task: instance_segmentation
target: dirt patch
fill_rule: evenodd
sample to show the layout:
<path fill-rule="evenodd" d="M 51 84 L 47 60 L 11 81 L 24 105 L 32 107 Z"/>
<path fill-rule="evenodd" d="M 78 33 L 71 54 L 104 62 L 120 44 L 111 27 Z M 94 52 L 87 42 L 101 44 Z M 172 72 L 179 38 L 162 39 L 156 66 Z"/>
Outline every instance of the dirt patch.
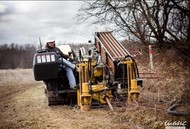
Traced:
<path fill-rule="evenodd" d="M 5 97 L 1 101 L 0 112 L 1 110 L 0 119 L 0 128 L 63 128 L 67 129 L 84 128 L 103 128 L 109 126 L 111 122 L 111 120 L 109 116 L 109 110 L 104 109 L 104 110 L 97 109 L 89 112 L 82 112 L 78 109 L 76 107 L 66 106 L 50 106 L 52 107 L 47 106 L 46 98 L 44 94 L 44 90 L 43 85 L 40 85 L 36 86 L 31 86 L 27 88 L 27 90 L 16 91 L 10 96 Z"/>
<path fill-rule="evenodd" d="M 28 69 L 24 70 L 19 69 L 17 70 L 7 70 L 0 71 L 0 76 L 4 75 L 4 79 L 1 78 L 0 95 L 0 128 L 3 129 L 11 128 L 16 129 L 20 128 L 39 129 L 53 129 L 107 129 L 164 129 L 166 121 L 172 122 L 177 121 L 188 121 L 188 117 L 181 116 L 177 116 L 169 115 L 166 111 L 169 105 L 168 99 L 170 99 L 169 96 L 165 97 L 166 96 L 165 92 L 161 91 L 159 96 L 157 90 L 153 90 L 158 85 L 153 85 L 154 83 L 151 84 L 152 88 L 148 87 L 141 88 L 140 103 L 123 103 L 123 106 L 119 107 L 114 107 L 114 112 L 110 111 L 108 107 L 95 109 L 86 112 L 82 112 L 75 106 L 66 105 L 54 106 L 49 107 L 47 104 L 47 100 L 44 91 L 44 84 L 41 82 L 37 82 L 33 80 L 32 70 Z M 144 85 L 150 84 L 151 83 L 147 80 Z M 25 81 L 21 83 L 21 79 Z"/>

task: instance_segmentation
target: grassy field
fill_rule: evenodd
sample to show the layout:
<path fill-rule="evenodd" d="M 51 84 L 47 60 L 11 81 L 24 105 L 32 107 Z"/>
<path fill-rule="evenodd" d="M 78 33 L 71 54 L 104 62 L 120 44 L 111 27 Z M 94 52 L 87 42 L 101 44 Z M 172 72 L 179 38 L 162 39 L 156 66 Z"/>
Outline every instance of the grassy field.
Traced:
<path fill-rule="evenodd" d="M 122 107 L 114 107 L 114 111 L 110 111 L 109 108 L 92 109 L 91 111 L 85 112 L 81 112 L 78 108 L 67 105 L 55 106 L 48 107 L 46 97 L 44 93 L 44 86 L 43 82 L 36 82 L 34 79 L 32 69 L 0 70 L 0 128 L 3 129 L 11 128 L 16 129 L 20 128 L 43 129 L 87 129 L 165 129 L 165 122 L 186 121 L 186 124 L 189 123 L 190 118 L 186 116 L 177 116 L 169 115 L 166 111 L 170 104 L 178 100 L 179 99 L 183 99 L 183 103 L 177 108 L 177 110 L 186 112 L 190 111 L 189 94 L 188 84 L 189 78 L 189 73 L 187 69 L 183 69 L 179 64 L 175 63 L 168 63 L 167 68 L 165 67 L 165 63 L 161 62 L 162 63 L 156 64 L 156 69 L 158 73 L 159 71 L 160 78 L 151 80 L 147 79 L 144 79 L 142 88 L 140 88 L 140 97 L 138 103 L 128 103 L 124 102 Z M 140 71 L 146 70 L 147 72 L 147 67 L 140 66 Z M 190 127 L 187 124 L 186 127 Z"/>

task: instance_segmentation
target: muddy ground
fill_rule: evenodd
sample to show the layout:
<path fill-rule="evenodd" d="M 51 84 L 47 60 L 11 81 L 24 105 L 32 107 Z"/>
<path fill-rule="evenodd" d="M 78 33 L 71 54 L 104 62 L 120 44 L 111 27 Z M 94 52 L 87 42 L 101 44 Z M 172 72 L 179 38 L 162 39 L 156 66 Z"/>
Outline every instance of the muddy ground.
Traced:
<path fill-rule="evenodd" d="M 163 101 L 158 100 L 158 96 L 150 97 L 152 94 L 148 94 L 147 90 L 141 89 L 141 95 L 139 103 L 123 103 L 123 106 L 119 107 L 114 107 L 114 111 L 110 111 L 108 107 L 96 109 L 92 109 L 91 111 L 82 112 L 75 106 L 66 105 L 52 106 L 48 106 L 47 103 L 46 97 L 44 93 L 44 84 L 41 82 L 37 82 L 33 80 L 33 75 L 31 69 L 19 69 L 15 70 L 0 70 L 0 123 L 0 129 L 164 129 L 166 128 L 165 124 L 168 122 L 173 122 L 178 121 L 185 122 L 186 129 L 188 128 L 189 117 L 169 115 L 166 111 L 169 105 L 163 98 Z M 185 106 L 189 105 L 187 102 Z"/>

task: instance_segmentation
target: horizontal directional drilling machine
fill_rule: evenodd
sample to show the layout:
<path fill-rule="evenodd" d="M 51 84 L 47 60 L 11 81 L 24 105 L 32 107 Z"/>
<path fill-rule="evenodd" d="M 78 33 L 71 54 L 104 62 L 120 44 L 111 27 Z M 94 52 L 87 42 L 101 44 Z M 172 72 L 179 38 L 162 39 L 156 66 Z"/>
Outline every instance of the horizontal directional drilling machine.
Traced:
<path fill-rule="evenodd" d="M 78 56 L 74 56 L 74 62 L 79 69 L 79 71 L 74 70 L 74 74 L 77 81 L 78 86 L 77 90 L 70 89 L 68 84 L 68 80 L 65 71 L 62 67 L 63 64 L 60 57 L 56 53 L 43 50 L 38 51 L 34 56 L 33 65 L 33 69 L 35 80 L 39 81 L 43 81 L 45 84 L 45 92 L 47 96 L 49 105 L 60 104 L 76 104 L 83 111 L 89 110 L 94 107 L 101 107 L 107 105 L 112 111 L 113 109 L 112 103 L 116 101 L 126 101 L 130 102 L 134 100 L 138 101 L 139 93 L 139 86 L 142 86 L 142 81 L 139 76 L 138 68 L 136 62 L 132 56 L 121 43 L 118 42 L 113 36 L 111 32 L 96 32 L 94 38 L 95 40 L 91 47 L 86 54 L 84 48 L 80 48 Z M 61 49 L 64 51 L 66 49 Z"/>

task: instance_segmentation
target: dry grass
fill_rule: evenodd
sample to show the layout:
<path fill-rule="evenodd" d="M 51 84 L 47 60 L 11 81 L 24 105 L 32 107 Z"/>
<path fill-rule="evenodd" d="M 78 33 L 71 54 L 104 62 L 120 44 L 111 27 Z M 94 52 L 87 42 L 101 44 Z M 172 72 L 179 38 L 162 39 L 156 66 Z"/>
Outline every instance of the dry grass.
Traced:
<path fill-rule="evenodd" d="M 161 111 L 157 116 L 157 122 L 159 122 L 159 119 L 163 121 L 170 120 L 178 120 L 176 121 L 182 120 L 186 120 L 188 124 L 190 117 L 186 116 L 180 116 L 176 117 L 171 115 L 166 114 L 166 109 L 172 104 L 180 100 L 182 101 L 179 106 L 174 110 L 179 111 L 186 112 L 190 112 L 190 83 L 189 79 L 190 75 L 190 66 L 185 63 L 186 61 L 181 58 L 173 51 L 166 51 L 165 53 L 159 54 L 154 58 L 154 72 L 155 72 L 161 77 L 158 79 L 145 79 L 143 83 L 144 83 L 144 87 L 141 90 L 141 98 L 147 100 L 147 102 L 151 102 L 151 105 L 155 105 L 155 110 L 157 110 Z M 149 64 L 144 64 L 144 67 L 141 66 L 140 69 L 141 71 L 146 70 L 146 73 L 149 69 L 150 71 Z M 148 112 L 147 115 L 143 115 L 148 118 Z M 158 109 L 162 109 L 162 112 L 161 110 Z"/>
<path fill-rule="evenodd" d="M 9 70 L 5 69 L 6 70 L 1 69 L 0 72 L 0 86 L 15 85 L 23 85 L 32 84 L 39 83 L 35 81 L 34 78 L 32 69 L 7 69 Z"/>
<path fill-rule="evenodd" d="M 164 129 L 165 127 L 164 123 L 167 121 L 185 121 L 189 122 L 190 118 L 183 116 L 177 116 L 169 115 L 166 111 L 170 104 L 180 99 L 184 102 L 175 110 L 182 111 L 190 111 L 190 104 L 189 102 L 190 98 L 189 93 L 190 95 L 189 76 L 190 76 L 189 69 L 184 67 L 183 61 L 177 58 L 178 62 L 173 61 L 173 58 L 168 60 L 168 57 L 162 56 L 161 61 L 155 62 L 155 71 L 159 72 L 161 78 L 152 80 L 144 79 L 143 86 L 140 90 L 140 94 L 139 103 L 131 102 L 133 103 L 123 103 L 124 107 L 114 107 L 115 111 L 113 113 L 106 108 L 100 109 L 94 109 L 88 112 L 82 112 L 78 109 L 74 107 L 66 106 L 58 106 L 48 107 L 46 101 L 42 82 L 36 82 L 33 78 L 33 74 L 31 69 L 2 70 L 0 70 L 0 117 L 0 128 L 35 128 L 76 129 L 148 129 Z M 144 69 L 144 68 L 148 69 L 147 63 L 143 68 L 141 65 L 140 70 Z M 189 125 L 186 125 L 187 129 L 188 129 Z"/>

